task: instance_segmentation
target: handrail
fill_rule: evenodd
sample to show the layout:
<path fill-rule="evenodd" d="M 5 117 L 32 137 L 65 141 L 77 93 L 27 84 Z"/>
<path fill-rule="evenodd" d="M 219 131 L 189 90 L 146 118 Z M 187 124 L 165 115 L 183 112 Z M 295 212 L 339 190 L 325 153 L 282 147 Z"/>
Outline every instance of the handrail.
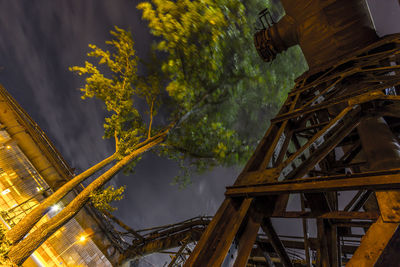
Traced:
<path fill-rule="evenodd" d="M 135 231 L 139 233 L 141 232 L 145 232 L 153 230 L 164 230 L 175 227 L 176 226 L 182 225 L 186 223 L 195 221 L 200 220 L 209 221 L 214 217 L 212 216 L 197 216 L 190 219 L 188 219 L 184 221 L 173 224 L 166 225 L 149 228 L 137 230 Z"/>

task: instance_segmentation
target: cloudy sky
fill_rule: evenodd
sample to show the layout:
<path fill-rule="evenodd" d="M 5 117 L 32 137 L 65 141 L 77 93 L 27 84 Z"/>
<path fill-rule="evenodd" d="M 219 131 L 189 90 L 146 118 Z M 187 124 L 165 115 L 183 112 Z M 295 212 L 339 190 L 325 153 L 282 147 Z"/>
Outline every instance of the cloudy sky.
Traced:
<path fill-rule="evenodd" d="M 81 101 L 78 88 L 83 83 L 79 78 L 68 71 L 69 66 L 82 64 L 90 42 L 101 47 L 109 36 L 108 32 L 116 25 L 132 31 L 138 54 L 142 56 L 146 55 L 152 41 L 139 12 L 135 8 L 139 1 L 125 0 L 86 0 L 30 1 L 26 0 L 12 1 L 0 0 L 0 82 L 44 130 L 71 166 L 79 172 L 83 170 L 113 153 L 113 144 L 102 139 L 102 125 L 104 110 L 96 101 Z M 199 215 L 212 215 L 222 201 L 225 186 L 232 184 L 238 173 L 238 169 L 219 169 L 193 179 L 193 184 L 184 190 L 180 190 L 175 186 L 169 184 L 177 172 L 176 164 L 147 154 L 138 166 L 134 175 L 128 176 L 119 175 L 113 182 L 117 185 L 127 185 L 127 193 L 124 199 L 117 204 L 119 209 L 115 214 L 135 229 L 171 223 Z M 400 24 L 396 19 L 399 9 L 398 0 L 370 0 L 372 14 L 376 16 L 380 35 L 399 30 Z M 385 28 L 379 25 L 389 25 Z M 393 22 L 389 22 L 393 16 Z"/>
<path fill-rule="evenodd" d="M 103 42 L 109 38 L 109 31 L 116 25 L 122 28 L 131 30 L 139 56 L 146 55 L 152 40 L 136 6 L 139 1 L 125 0 L 102 1 L 98 0 L 18 1 L 0 0 L 0 82 L 33 118 L 47 134 L 70 165 L 79 172 L 98 162 L 113 153 L 113 143 L 102 139 L 103 130 L 102 125 L 104 110 L 96 100 L 82 101 L 78 89 L 83 81 L 67 70 L 69 66 L 82 65 L 90 43 L 105 47 Z M 137 167 L 134 175 L 130 176 L 119 175 L 113 182 L 117 185 L 127 185 L 125 198 L 117 204 L 118 208 L 116 215 L 135 229 L 173 223 L 200 215 L 213 215 L 224 197 L 225 186 L 232 184 L 239 170 L 221 168 L 200 177 L 194 177 L 192 185 L 183 190 L 169 184 L 177 173 L 176 164 L 147 154 Z"/>

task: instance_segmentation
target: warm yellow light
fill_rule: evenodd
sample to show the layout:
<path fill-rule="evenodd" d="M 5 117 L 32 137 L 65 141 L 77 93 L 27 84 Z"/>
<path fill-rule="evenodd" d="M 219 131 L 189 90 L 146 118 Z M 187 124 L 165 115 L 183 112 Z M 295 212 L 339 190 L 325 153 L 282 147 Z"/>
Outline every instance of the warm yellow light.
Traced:
<path fill-rule="evenodd" d="M 80 242 L 84 242 L 86 239 L 86 237 L 85 236 L 81 236 L 79 240 Z"/>
<path fill-rule="evenodd" d="M 9 145 L 6 146 L 7 149 L 11 149 L 11 146 Z"/>

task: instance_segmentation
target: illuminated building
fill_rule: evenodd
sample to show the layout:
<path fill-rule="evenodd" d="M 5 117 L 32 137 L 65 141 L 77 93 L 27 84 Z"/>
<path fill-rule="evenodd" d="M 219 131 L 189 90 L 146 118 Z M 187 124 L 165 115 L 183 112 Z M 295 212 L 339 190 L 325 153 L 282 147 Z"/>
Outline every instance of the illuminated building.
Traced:
<path fill-rule="evenodd" d="M 8 227 L 12 227 L 40 202 L 73 176 L 73 172 L 65 161 L 39 127 L 8 93 L 4 88 L 0 85 L 0 211 L 2 223 Z M 114 266 L 123 245 L 121 239 L 115 234 L 99 212 L 87 205 L 70 221 L 54 234 L 25 262 L 24 266 Z M 75 191 L 66 196 L 63 201 L 51 208 L 37 224 L 43 223 L 58 212 L 62 206 L 74 197 Z"/>

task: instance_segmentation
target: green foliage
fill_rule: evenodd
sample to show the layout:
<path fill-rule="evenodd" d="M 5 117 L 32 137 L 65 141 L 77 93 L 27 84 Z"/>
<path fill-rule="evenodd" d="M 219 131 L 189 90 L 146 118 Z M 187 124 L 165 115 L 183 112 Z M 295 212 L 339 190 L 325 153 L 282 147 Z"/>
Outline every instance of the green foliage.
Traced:
<path fill-rule="evenodd" d="M 112 186 L 110 186 L 103 190 L 98 190 L 90 194 L 91 203 L 92 203 L 94 207 L 101 211 L 105 211 L 112 212 L 118 209 L 114 207 L 109 204 L 113 201 L 118 201 L 122 199 L 125 188 L 125 186 L 122 186 L 117 189 L 116 189 Z"/>
<path fill-rule="evenodd" d="M 174 116 L 179 117 L 189 112 L 190 116 L 184 124 L 173 132 L 169 139 L 169 147 L 164 147 L 163 153 L 171 158 L 183 160 L 190 158 L 186 163 L 198 170 L 203 170 L 205 166 L 211 167 L 217 164 L 233 164 L 238 163 L 239 159 L 247 158 L 249 150 L 248 145 L 243 145 L 233 126 L 228 120 L 224 113 L 229 113 L 231 108 L 226 111 L 217 107 L 230 99 L 240 86 L 240 81 L 244 78 L 248 78 L 247 69 L 235 54 L 233 45 L 242 33 L 250 34 L 249 28 L 241 28 L 237 25 L 245 25 L 244 7 L 239 1 L 229 1 L 208 0 L 204 1 L 160 1 L 144 2 L 138 5 L 139 9 L 143 10 L 143 18 L 149 21 L 149 26 L 153 34 L 160 38 L 155 47 L 158 52 L 165 53 L 166 57 L 162 65 L 162 70 L 169 79 L 165 89 L 178 109 L 173 109 Z"/>
<path fill-rule="evenodd" d="M 257 0 L 242 1 L 236 0 L 204 0 L 200 1 L 182 0 L 154 0 L 140 3 L 137 8 L 143 11 L 143 19 L 147 20 L 150 31 L 157 38 L 148 61 L 139 60 L 135 55 L 131 34 L 117 27 L 111 33 L 115 39 L 106 42 L 111 52 L 92 45 L 88 56 L 97 59 L 98 65 L 104 66 L 106 70 L 102 72 L 93 63 L 85 62 L 85 67 L 72 67 L 71 70 L 86 76 L 86 85 L 82 89 L 84 98 L 96 97 L 102 100 L 110 114 L 105 120 L 105 138 L 115 137 L 121 157 L 133 151 L 136 144 L 158 133 L 162 127 L 175 121 L 175 125 L 169 134 L 168 139 L 155 151 L 160 155 L 178 161 L 183 171 L 174 181 L 180 185 L 189 183 L 188 176 L 192 171 L 201 172 L 217 165 L 228 165 L 243 164 L 248 158 L 267 127 L 267 123 L 286 97 L 288 91 L 293 85 L 293 80 L 307 68 L 299 47 L 290 49 L 285 55 L 280 55 L 271 65 L 262 62 L 253 46 L 253 25 L 259 11 L 265 7 L 265 1 Z M 155 115 L 162 109 L 162 119 L 155 120 Z M 124 169 L 131 171 L 137 161 Z M 271 7 L 276 14 L 280 8 Z M 142 102 L 147 103 L 147 109 L 143 108 Z"/>
<path fill-rule="evenodd" d="M 134 86 L 134 84 L 137 79 L 137 58 L 133 47 L 134 43 L 130 33 L 115 26 L 115 31 L 110 32 L 114 39 L 106 42 L 111 51 L 105 51 L 94 45 L 90 44 L 91 51 L 86 56 L 98 59 L 98 65 L 105 65 L 109 77 L 102 73 L 99 67 L 85 60 L 85 67 L 71 67 L 70 70 L 82 75 L 86 75 L 86 81 L 85 86 L 80 90 L 84 93 L 81 99 L 91 98 L 95 97 L 103 101 L 107 109 L 110 113 L 110 116 L 106 117 L 104 125 L 106 138 L 111 138 L 115 137 L 118 141 L 119 149 L 121 156 L 131 153 L 131 148 L 139 142 L 145 132 L 145 127 L 142 116 L 139 111 L 134 105 L 135 97 L 142 97 L 153 92 L 144 92 Z"/>
<path fill-rule="evenodd" d="M 187 168 L 193 168 L 197 171 L 204 170 L 204 166 L 243 164 L 248 158 L 267 127 L 268 121 L 275 113 L 286 97 L 288 91 L 292 88 L 294 79 L 308 68 L 299 47 L 291 48 L 285 55 L 281 55 L 271 64 L 264 63 L 259 57 L 253 45 L 253 24 L 256 20 L 258 12 L 268 6 L 275 13 L 279 13 L 283 9 L 271 5 L 265 1 L 256 0 L 242 1 L 214 0 L 192 1 L 188 0 L 168 1 L 151 0 L 153 1 L 139 3 L 138 8 L 143 11 L 143 18 L 148 21 L 151 33 L 158 38 L 154 48 L 166 57 L 162 65 L 162 70 L 169 78 L 166 89 L 179 109 L 172 109 L 179 115 L 194 110 L 187 122 L 171 134 L 169 142 L 172 148 L 162 153 L 174 159 L 184 160 Z M 176 180 L 186 182 L 185 174 L 189 173 L 186 168 Z M 190 160 L 183 155 L 190 155 Z"/>
<path fill-rule="evenodd" d="M 149 27 L 154 35 L 161 38 L 156 45 L 156 50 L 167 53 L 167 58 L 162 65 L 162 70 L 169 75 L 170 80 L 166 88 L 170 96 L 184 108 L 177 111 L 183 113 L 188 111 L 205 95 L 215 89 L 208 86 L 219 84 L 224 75 L 221 71 L 224 62 L 224 42 L 223 38 L 229 34 L 234 34 L 235 28 L 230 25 L 234 23 L 242 23 L 243 7 L 236 1 L 189 1 L 152 1 L 154 6 L 147 2 L 143 2 L 138 5 L 139 9 L 143 10 L 143 18 L 149 21 Z M 215 92 L 215 98 L 220 93 Z"/>

